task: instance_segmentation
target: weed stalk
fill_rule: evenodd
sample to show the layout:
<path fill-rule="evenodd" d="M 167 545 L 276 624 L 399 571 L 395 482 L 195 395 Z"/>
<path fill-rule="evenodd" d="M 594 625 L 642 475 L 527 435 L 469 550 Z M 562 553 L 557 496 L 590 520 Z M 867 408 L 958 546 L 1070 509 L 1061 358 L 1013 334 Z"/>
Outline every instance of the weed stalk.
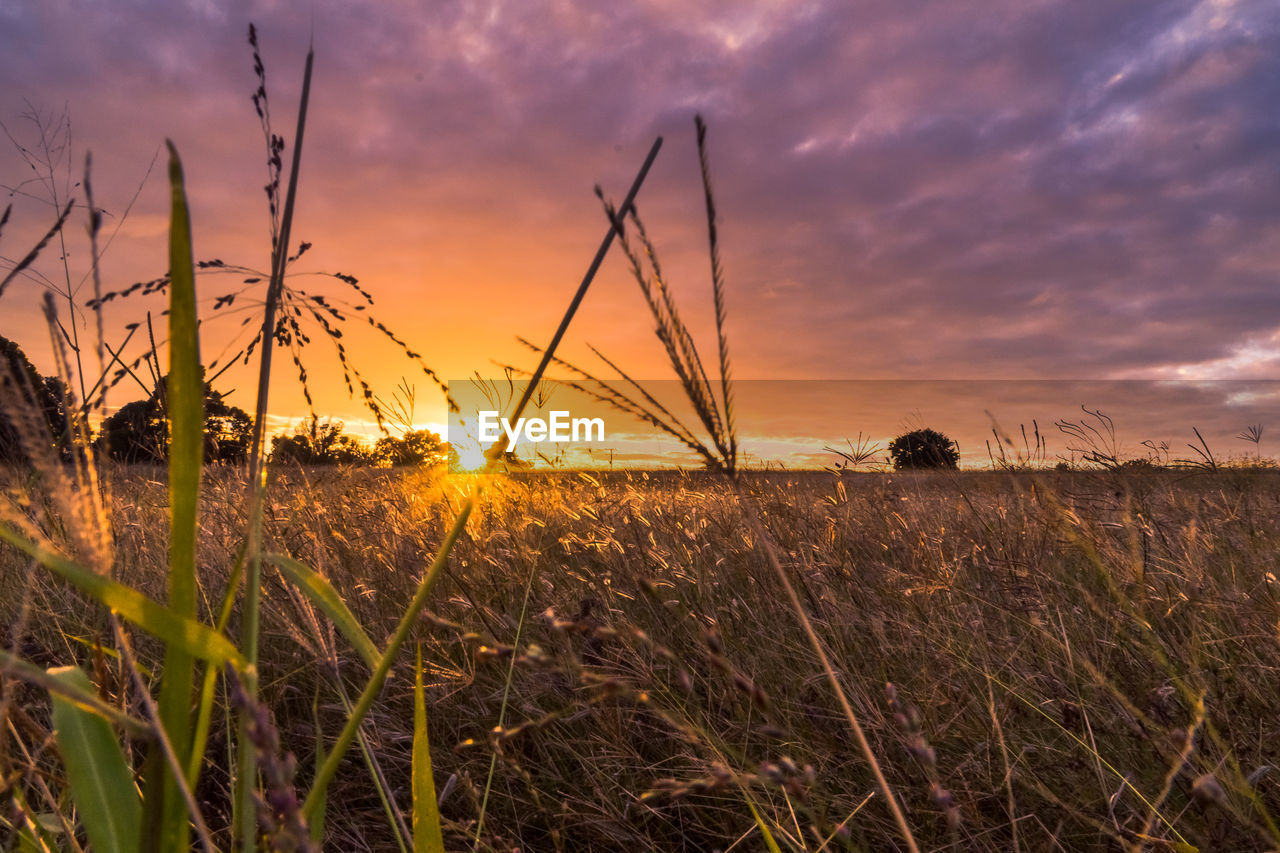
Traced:
<path fill-rule="evenodd" d="M 244 689 L 250 705 L 257 700 L 257 666 L 262 562 L 261 557 L 263 518 L 266 485 L 265 432 L 277 308 L 281 298 L 300 164 L 315 50 L 311 47 L 307 53 L 286 201 L 279 234 L 272 251 L 272 272 L 268 290 L 262 328 L 262 345 L 250 459 L 250 518 L 246 552 L 246 584 L 242 615 L 241 647 L 249 664 L 244 676 Z M 256 755 L 247 733 L 252 722 L 247 710 L 240 714 L 239 749 L 236 802 L 240 841 L 244 850 L 254 850 L 257 830 L 255 822 L 253 792 L 256 776 Z"/>

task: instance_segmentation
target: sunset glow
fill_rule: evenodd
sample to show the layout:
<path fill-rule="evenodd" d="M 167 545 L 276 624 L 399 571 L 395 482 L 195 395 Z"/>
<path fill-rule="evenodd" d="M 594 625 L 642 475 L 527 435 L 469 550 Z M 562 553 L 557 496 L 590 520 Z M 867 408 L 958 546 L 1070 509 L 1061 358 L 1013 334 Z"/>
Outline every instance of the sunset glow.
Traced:
<path fill-rule="evenodd" d="M 0 9 L 0 121 L 28 151 L 39 136 L 30 109 L 55 125 L 64 108 L 73 134 L 55 169 L 65 196 L 93 150 L 95 198 L 105 208 L 103 282 L 108 291 L 163 274 L 167 194 L 153 159 L 169 136 L 183 154 L 192 200 L 197 256 L 264 271 L 269 265 L 263 134 L 249 97 L 256 83 L 244 34 L 257 23 L 274 125 L 290 160 L 303 57 L 314 28 L 316 67 L 291 250 L 310 242 L 290 282 L 349 314 L 342 341 L 351 367 L 382 397 L 403 379 L 416 386 L 420 415 L 443 422 L 444 396 L 405 351 L 365 321 L 381 322 L 440 376 L 494 375 L 502 363 L 529 368 L 534 358 L 515 338 L 547 341 L 607 226 L 593 185 L 617 202 L 655 136 L 667 142 L 638 200 L 684 318 L 700 339 L 714 332 L 692 115 L 707 117 L 735 377 L 743 379 L 1243 379 L 1275 376 L 1277 188 L 1275 184 L 1278 21 L 1266 3 L 951 3 L 917 14 L 898 3 L 716 3 L 677 8 L 657 0 L 600 9 L 573 3 L 449 3 L 426 14 L 411 5 L 320 2 L 305 16 L 281 4 L 140 3 L 125 11 L 92 5 L 73 14 L 60 3 L 12 3 Z M 591 344 L 637 378 L 672 376 L 625 261 L 616 250 L 607 259 L 560 351 L 573 363 L 592 363 Z M 81 219 L 68 228 L 68 269 L 50 255 L 6 292 L 0 333 L 22 341 L 45 370 L 52 366 L 39 306 L 43 292 L 70 284 L 85 299 L 91 289 Z M 242 321 L 261 305 L 261 285 L 209 268 L 200 277 L 203 352 L 217 370 L 253 337 Z M 49 192 L 11 143 L 0 146 L 0 173 L 15 206 L 0 251 L 9 263 L 50 224 Z M 374 424 L 324 332 L 310 321 L 303 361 L 318 413 Z M 280 422 L 296 422 L 309 411 L 290 358 L 277 360 L 270 411 Z M 162 296 L 135 295 L 106 305 L 107 341 L 122 344 L 128 324 L 163 310 Z M 233 403 L 250 408 L 257 381 L 254 364 L 236 364 L 217 381 Z M 375 297 L 372 307 L 341 280 L 302 273 L 344 273 Z M 139 390 L 126 380 L 112 398 L 118 407 Z M 146 349 L 142 333 L 125 347 L 131 358 Z"/>

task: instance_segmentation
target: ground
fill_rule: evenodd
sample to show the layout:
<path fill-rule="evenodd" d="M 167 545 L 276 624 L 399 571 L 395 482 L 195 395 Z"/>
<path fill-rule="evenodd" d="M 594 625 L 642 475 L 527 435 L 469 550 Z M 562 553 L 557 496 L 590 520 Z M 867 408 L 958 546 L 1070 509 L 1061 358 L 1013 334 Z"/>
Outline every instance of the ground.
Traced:
<path fill-rule="evenodd" d="M 1280 473 L 1135 470 L 1117 472 L 759 473 L 744 475 L 745 499 L 716 474 L 667 472 L 520 474 L 491 482 L 413 639 L 425 662 L 433 767 L 448 849 L 472 849 L 482 808 L 481 850 L 765 850 L 753 809 L 782 850 L 907 849 L 756 532 L 772 540 L 921 849 L 1275 849 L 1280 839 L 1270 815 L 1280 811 L 1277 667 Z M 318 470 L 275 472 L 268 513 L 268 550 L 289 553 L 327 577 L 377 644 L 387 638 L 474 480 L 431 472 Z M 299 591 L 273 573 L 267 579 L 261 692 L 304 790 L 315 766 L 318 737 L 332 739 L 369 674 L 359 658 Z M 354 749 L 330 792 L 325 849 L 395 850 L 394 820 L 378 791 L 407 814 L 412 717 L 412 649 L 387 683 L 365 731 L 367 754 Z M 108 638 L 101 610 L 0 545 L 3 622 L 21 626 L 20 652 L 43 666 L 79 660 L 113 701 L 130 701 L 95 643 Z M 116 577 L 163 600 L 167 509 L 162 469 L 117 469 L 112 479 Z M 218 608 L 245 522 L 243 473 L 216 467 L 205 476 L 199 568 L 206 614 Z M 9 680 L 11 736 L 3 754 L 7 776 L 31 798 L 37 778 L 56 780 L 56 762 L 39 747 L 48 722 L 43 691 Z M 199 796 L 216 834 L 228 827 L 225 727 L 216 720 Z M 158 669 L 160 649 L 138 634 L 144 664 Z"/>

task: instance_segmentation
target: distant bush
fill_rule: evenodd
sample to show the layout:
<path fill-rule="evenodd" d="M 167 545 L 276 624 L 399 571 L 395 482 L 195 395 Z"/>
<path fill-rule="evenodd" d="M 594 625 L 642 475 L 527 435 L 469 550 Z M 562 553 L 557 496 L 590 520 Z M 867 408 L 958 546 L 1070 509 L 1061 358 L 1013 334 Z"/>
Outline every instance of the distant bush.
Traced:
<path fill-rule="evenodd" d="M 98 440 L 100 449 L 104 450 L 111 458 L 128 463 L 160 463 L 167 459 L 168 437 L 168 425 L 157 396 L 153 395 L 147 399 L 129 402 L 103 421 Z"/>
<path fill-rule="evenodd" d="M 443 462 L 447 455 L 447 447 L 439 435 L 428 430 L 409 430 L 399 437 L 387 436 L 378 439 L 373 449 L 373 457 L 377 463 L 393 467 L 414 466 Z"/>
<path fill-rule="evenodd" d="M 0 335 L 0 399 L 8 404 L 0 407 L 0 462 L 19 462 L 29 457 L 23 446 L 24 441 L 47 441 L 49 445 L 61 444 L 67 429 L 67 415 L 64 404 L 65 390 L 62 381 L 56 377 L 42 377 L 16 343 Z M 40 411 L 44 417 L 47 434 L 43 436 L 29 435 L 23 436 L 5 411 L 25 411 Z M 26 405 L 16 405 L 19 398 Z"/>
<path fill-rule="evenodd" d="M 954 469 L 958 468 L 959 456 L 958 446 L 953 440 L 932 429 L 923 428 L 896 437 L 889 445 L 888 449 L 895 470 L 941 468 Z"/>
<path fill-rule="evenodd" d="M 161 398 L 164 386 L 163 379 L 157 392 L 147 399 L 130 402 L 104 420 L 98 438 L 98 446 L 112 458 L 123 462 L 159 464 L 168 459 L 168 424 Z M 221 394 L 206 384 L 205 390 L 204 457 L 206 462 L 242 462 L 246 459 L 252 434 L 252 418 L 243 410 L 225 403 Z"/>
<path fill-rule="evenodd" d="M 269 460 L 272 465 L 292 463 L 309 466 L 320 465 L 365 465 L 373 461 L 373 454 L 361 444 L 357 438 L 343 432 L 344 425 L 342 421 L 334 419 L 322 419 L 313 415 L 296 426 L 293 434 L 273 437 Z"/>

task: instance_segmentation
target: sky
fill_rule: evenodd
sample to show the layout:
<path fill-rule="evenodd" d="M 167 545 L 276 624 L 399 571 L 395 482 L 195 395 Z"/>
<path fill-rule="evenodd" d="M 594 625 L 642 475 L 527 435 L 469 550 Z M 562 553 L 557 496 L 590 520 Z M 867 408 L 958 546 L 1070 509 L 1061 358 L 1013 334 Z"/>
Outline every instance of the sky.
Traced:
<path fill-rule="evenodd" d="M 264 138 L 249 97 L 256 86 L 246 29 L 257 24 L 274 126 L 291 158 L 303 60 L 313 38 L 316 60 L 293 238 L 314 244 L 294 270 L 352 273 L 377 299 L 372 311 L 444 378 L 498 373 L 497 364 L 532 365 L 517 337 L 548 340 L 607 227 L 594 187 L 619 200 L 657 135 L 666 142 L 638 202 L 684 316 L 708 352 L 714 336 L 706 226 L 694 138 L 694 114 L 705 116 L 727 287 L 727 328 L 735 377 L 762 380 L 1242 380 L 1280 377 L 1280 15 L 1270 1 L 1126 2 L 1122 0 L 782 2 L 353 2 L 0 0 L 0 116 L 13 140 L 0 140 L 0 184 L 15 189 L 11 222 L 0 235 L 0 270 L 22 255 L 53 217 L 13 142 L 35 149 L 30 110 L 70 117 L 72 178 L 92 149 L 94 192 L 112 238 L 100 265 L 107 290 L 164 273 L 168 197 L 161 148 L 170 137 L 183 157 L 199 257 L 265 268 L 269 249 Z M 564 343 L 564 356 L 593 366 L 590 343 L 637 377 L 670 377 L 637 286 L 616 251 L 607 261 Z M 376 392 L 388 398 L 402 377 L 417 388 L 417 421 L 443 421 L 442 403 L 424 375 L 386 340 L 353 330 L 343 342 Z M 39 302 L 50 283 L 26 277 L 0 298 L 0 333 L 22 342 L 38 365 L 49 364 Z M 318 334 L 304 355 L 317 410 L 356 423 L 366 415 L 347 395 L 331 343 Z M 206 359 L 225 358 L 244 343 L 241 313 L 209 311 L 201 333 Z M 68 274 L 48 252 L 37 269 L 60 288 L 66 274 L 86 297 L 83 212 L 67 231 Z M 270 408 L 281 424 L 306 413 L 291 362 L 279 360 Z M 107 312 L 108 341 L 162 302 L 134 297 Z M 244 367 L 219 380 L 234 402 L 251 409 L 256 376 Z M 336 300 L 352 293 L 334 279 L 298 276 L 293 283 Z M 240 279 L 207 275 L 198 283 L 207 308 Z"/>

